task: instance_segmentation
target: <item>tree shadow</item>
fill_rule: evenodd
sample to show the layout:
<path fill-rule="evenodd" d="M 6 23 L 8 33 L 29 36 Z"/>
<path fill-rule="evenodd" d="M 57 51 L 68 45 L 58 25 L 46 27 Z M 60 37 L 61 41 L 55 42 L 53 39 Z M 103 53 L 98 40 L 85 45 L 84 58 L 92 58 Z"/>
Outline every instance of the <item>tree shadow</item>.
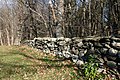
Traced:
<path fill-rule="evenodd" d="M 40 58 L 34 57 L 30 55 L 25 54 L 25 53 L 20 52 L 16 53 L 17 52 L 11 54 L 18 54 L 23 56 L 29 59 L 37 60 L 44 61 L 48 60 L 48 59 L 44 58 Z M 49 59 L 50 60 L 48 61 L 56 62 L 60 62 L 65 61 L 70 59 L 63 58 L 61 59 L 56 59 L 52 60 L 54 59 Z"/>
<path fill-rule="evenodd" d="M 24 72 L 28 72 L 26 73 L 30 72 L 34 72 L 32 71 L 36 72 L 35 69 L 32 68 L 37 67 L 41 67 L 47 69 L 48 68 L 49 69 L 53 68 L 58 69 L 65 68 L 63 67 L 70 68 L 77 66 L 71 63 L 67 64 L 63 64 L 63 62 L 61 65 L 61 62 L 68 60 L 66 59 L 56 59 L 54 60 L 46 58 L 37 58 L 30 55 L 24 54 L 26 53 L 18 52 L 14 52 L 10 55 L 16 54 L 24 56 L 26 58 L 31 60 L 32 58 L 33 62 L 31 63 L 34 63 L 34 60 L 38 60 L 38 63 L 34 64 L 30 64 L 24 63 L 26 64 L 21 64 L 11 63 L 13 62 L 9 63 L 0 62 L 0 70 L 1 68 L 0 72 L 1 70 L 0 75 L 0 79 L 8 78 L 12 75 L 15 75 L 16 74 L 16 70 L 14 69 L 25 69 L 23 68 L 28 69 L 23 71 Z M 45 62 L 48 64 L 39 64 L 39 61 Z M 59 63 L 60 61 L 60 64 L 55 64 L 58 62 Z M 5 56 L 7 56 L 6 54 Z M 21 74 L 20 72 L 19 74 Z"/>
<path fill-rule="evenodd" d="M 0 69 L 1 73 L 0 74 L 0 79 L 2 79 L 10 77 L 12 75 L 16 75 L 16 71 L 18 74 L 29 73 L 34 73 L 32 74 L 37 73 L 36 69 L 33 67 L 37 67 L 46 69 L 50 69 L 51 71 L 52 68 L 56 69 L 60 69 L 59 70 L 66 67 L 69 68 L 75 67 L 75 65 L 71 64 L 67 64 L 63 65 L 65 64 L 60 65 L 58 64 L 53 64 L 55 65 L 51 64 L 50 65 L 48 64 L 38 64 L 30 65 L 26 64 L 20 65 L 14 64 L 10 63 L 12 64 L 8 63 L 0 63 L 1 66 L 0 67 L 1 71 Z M 17 69 L 18 71 L 20 68 L 21 72 L 22 72 L 24 73 L 19 73 L 15 70 Z"/>

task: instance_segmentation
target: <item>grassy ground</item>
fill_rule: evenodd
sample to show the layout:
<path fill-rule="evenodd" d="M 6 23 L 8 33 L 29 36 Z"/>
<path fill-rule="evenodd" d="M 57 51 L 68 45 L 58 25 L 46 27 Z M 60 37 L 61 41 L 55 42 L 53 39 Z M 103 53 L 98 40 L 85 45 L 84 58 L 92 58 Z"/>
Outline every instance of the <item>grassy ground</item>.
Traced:
<path fill-rule="evenodd" d="M 30 48 L 26 46 L 0 46 L 0 80 L 79 80 L 77 79 L 81 80 L 79 76 L 77 76 L 77 68 L 75 66 L 74 64 L 67 60 L 65 61 L 61 60 L 57 58 L 53 55 L 48 55 L 34 49 Z M 75 71 L 75 67 L 76 69 Z"/>

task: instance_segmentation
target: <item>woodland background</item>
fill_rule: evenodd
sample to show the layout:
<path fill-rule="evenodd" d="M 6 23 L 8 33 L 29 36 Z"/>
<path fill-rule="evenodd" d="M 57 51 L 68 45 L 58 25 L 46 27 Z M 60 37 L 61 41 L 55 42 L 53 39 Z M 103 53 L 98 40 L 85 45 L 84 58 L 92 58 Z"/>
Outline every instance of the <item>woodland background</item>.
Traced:
<path fill-rule="evenodd" d="M 68 38 L 77 37 L 82 37 L 80 38 L 91 36 L 115 36 L 117 37 L 120 33 L 120 0 L 0 0 L 0 45 L 18 45 L 24 41 L 24 40 L 28 40 L 32 39 L 36 37 L 70 37 Z"/>

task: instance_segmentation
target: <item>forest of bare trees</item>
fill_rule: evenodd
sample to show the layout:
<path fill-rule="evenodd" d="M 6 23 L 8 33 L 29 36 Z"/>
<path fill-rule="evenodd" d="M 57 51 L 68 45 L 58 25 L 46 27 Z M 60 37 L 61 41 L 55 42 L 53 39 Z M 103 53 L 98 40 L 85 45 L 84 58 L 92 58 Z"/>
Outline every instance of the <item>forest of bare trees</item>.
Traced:
<path fill-rule="evenodd" d="M 80 38 L 91 36 L 112 36 L 119 37 L 120 35 L 120 0 L 0 0 L 0 45 L 19 45 L 22 41 L 32 39 L 36 37 L 70 37 L 68 38 L 77 37 L 82 37 Z"/>

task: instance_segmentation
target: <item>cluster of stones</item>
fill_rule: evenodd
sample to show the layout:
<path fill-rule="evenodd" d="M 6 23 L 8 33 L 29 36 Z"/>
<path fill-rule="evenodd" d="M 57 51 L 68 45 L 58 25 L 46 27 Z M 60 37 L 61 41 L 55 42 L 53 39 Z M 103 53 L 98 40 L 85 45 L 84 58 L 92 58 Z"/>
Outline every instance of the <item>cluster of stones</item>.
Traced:
<path fill-rule="evenodd" d="M 119 74 L 120 68 L 120 38 L 110 37 L 93 37 L 81 39 L 77 37 L 71 38 L 62 38 L 64 37 L 56 38 L 52 38 L 47 37 L 43 38 L 34 38 L 34 40 L 32 40 L 26 41 L 30 44 L 29 45 L 37 49 L 41 50 L 46 53 L 51 53 L 56 55 L 60 57 L 63 57 L 67 59 L 71 59 L 72 61 L 78 65 L 81 65 L 88 61 L 88 56 L 91 55 L 97 56 L 96 60 L 98 60 L 100 64 L 100 65 L 104 65 L 104 64 L 108 66 L 109 68 L 113 69 L 113 68 L 117 70 Z"/>

